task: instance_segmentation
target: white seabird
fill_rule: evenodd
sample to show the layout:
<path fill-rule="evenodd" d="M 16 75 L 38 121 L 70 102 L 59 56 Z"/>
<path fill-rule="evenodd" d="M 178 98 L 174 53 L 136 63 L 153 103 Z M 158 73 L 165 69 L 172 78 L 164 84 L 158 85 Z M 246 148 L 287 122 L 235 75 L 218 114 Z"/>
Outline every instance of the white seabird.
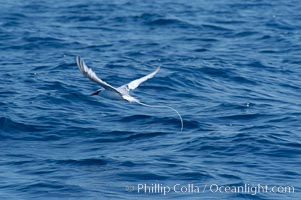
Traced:
<path fill-rule="evenodd" d="M 88 67 L 85 63 L 83 59 L 76 55 L 76 59 L 77 65 L 79 69 L 86 77 L 102 86 L 104 88 L 99 89 L 90 95 L 92 96 L 97 95 L 100 93 L 105 97 L 112 99 L 125 100 L 129 102 L 132 102 L 137 103 L 141 105 L 156 108 L 168 108 L 176 112 L 180 119 L 181 123 L 181 132 L 183 129 L 183 121 L 181 116 L 178 111 L 171 107 L 163 105 L 149 105 L 141 102 L 136 98 L 130 95 L 130 91 L 136 89 L 139 85 L 147 80 L 152 78 L 157 74 L 160 69 L 160 67 L 159 66 L 156 70 L 149 74 L 138 79 L 132 81 L 127 84 L 121 86 L 116 88 L 107 83 L 99 78 L 92 69 Z"/>

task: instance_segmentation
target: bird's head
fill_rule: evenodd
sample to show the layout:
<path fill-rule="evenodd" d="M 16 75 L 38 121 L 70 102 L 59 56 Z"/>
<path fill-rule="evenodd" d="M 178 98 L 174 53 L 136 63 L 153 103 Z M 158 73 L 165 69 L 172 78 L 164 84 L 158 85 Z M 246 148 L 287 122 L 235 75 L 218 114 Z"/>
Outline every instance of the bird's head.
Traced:
<path fill-rule="evenodd" d="M 103 89 L 98 89 L 98 90 L 91 94 L 90 95 L 90 96 L 94 96 L 99 94 L 99 93 L 103 91 Z"/>

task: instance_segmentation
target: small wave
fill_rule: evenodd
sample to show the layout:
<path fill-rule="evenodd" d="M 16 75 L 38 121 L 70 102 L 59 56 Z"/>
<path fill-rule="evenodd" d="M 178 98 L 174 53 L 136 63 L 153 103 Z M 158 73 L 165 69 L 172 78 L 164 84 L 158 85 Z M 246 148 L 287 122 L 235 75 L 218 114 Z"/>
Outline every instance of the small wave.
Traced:
<path fill-rule="evenodd" d="M 169 126 L 173 128 L 173 129 L 179 126 L 180 126 L 180 119 L 178 118 L 177 117 L 175 113 L 175 117 L 171 117 L 173 116 L 171 114 L 167 114 L 171 116 L 165 117 L 161 117 L 150 115 L 133 115 L 125 117 L 120 120 L 123 122 L 130 122 L 134 121 L 137 126 L 140 125 L 146 126 L 149 127 L 149 130 L 154 130 L 150 127 L 153 127 L 155 124 L 157 129 L 160 123 L 166 127 Z M 166 111 L 163 112 L 166 113 Z"/>
<path fill-rule="evenodd" d="M 167 132 L 153 132 L 149 133 L 141 133 L 133 134 L 125 138 L 125 140 L 131 140 L 144 139 L 142 140 L 151 138 L 155 137 L 165 135 L 169 133 Z"/>
<path fill-rule="evenodd" d="M 209 50 L 210 49 L 202 48 L 197 48 L 193 50 L 196 52 L 205 52 Z"/>
<path fill-rule="evenodd" d="M 234 35 L 234 37 L 246 37 L 255 35 L 259 34 L 259 32 L 253 31 L 241 31 L 243 32 L 239 32 Z"/>
<path fill-rule="evenodd" d="M 110 162 L 109 161 L 103 158 L 104 159 L 98 158 L 87 158 L 85 159 L 75 159 L 59 160 L 55 161 L 56 163 L 61 164 L 67 165 L 84 166 L 101 166 L 106 165 Z"/>
<path fill-rule="evenodd" d="M 47 130 L 47 127 L 42 126 L 38 125 L 28 124 L 20 122 L 15 121 L 7 117 L 0 117 L 0 126 L 1 130 L 8 132 L 14 132 L 14 133 L 18 131 L 25 132 L 39 132 Z"/>
<path fill-rule="evenodd" d="M 233 30 L 222 26 L 220 25 L 207 24 L 203 24 L 202 27 L 205 29 L 217 31 L 232 32 Z"/>
<path fill-rule="evenodd" d="M 130 172 L 120 173 L 118 175 L 125 178 L 129 181 L 134 180 L 132 181 L 141 180 L 145 180 L 143 181 L 152 180 L 168 180 L 169 178 L 169 177 L 163 174 L 157 174 L 145 171 L 138 171 L 134 172 Z"/>
<path fill-rule="evenodd" d="M 178 19 L 167 18 L 161 15 L 153 13 L 143 13 L 143 14 L 129 17 L 134 21 L 138 22 L 137 21 L 149 26 L 169 26 L 173 25 L 181 27 L 195 27 L 195 26 L 189 23 L 182 20 Z M 125 18 L 121 19 L 124 20 L 124 19 Z"/>
<path fill-rule="evenodd" d="M 254 120 L 260 118 L 264 118 L 272 116 L 270 115 L 256 113 L 252 114 L 239 114 L 224 116 L 218 117 L 221 119 L 236 120 L 245 120 L 249 121 L 250 120 Z"/>
<path fill-rule="evenodd" d="M 48 37 L 45 38 L 41 37 L 26 37 L 22 39 L 22 41 L 16 44 L 10 46 L 5 48 L 9 49 L 13 49 L 17 50 L 21 49 L 24 50 L 41 49 L 45 49 L 45 48 L 49 49 L 64 48 L 67 44 L 62 40 L 54 38 Z"/>
<path fill-rule="evenodd" d="M 200 70 L 200 72 L 206 74 L 216 77 L 227 77 L 231 76 L 228 74 L 232 72 L 231 71 L 230 69 L 223 69 L 211 67 L 202 67 Z"/>
<path fill-rule="evenodd" d="M 130 116 L 124 117 L 120 120 L 123 122 L 129 122 L 137 120 L 141 120 L 146 121 L 153 120 L 153 117 L 148 115 L 132 115 Z"/>
<path fill-rule="evenodd" d="M 187 25 L 189 24 L 182 21 L 175 19 L 155 19 L 157 20 L 153 20 L 146 23 L 148 25 L 157 26 L 172 25 L 174 24 L 179 25 Z"/>

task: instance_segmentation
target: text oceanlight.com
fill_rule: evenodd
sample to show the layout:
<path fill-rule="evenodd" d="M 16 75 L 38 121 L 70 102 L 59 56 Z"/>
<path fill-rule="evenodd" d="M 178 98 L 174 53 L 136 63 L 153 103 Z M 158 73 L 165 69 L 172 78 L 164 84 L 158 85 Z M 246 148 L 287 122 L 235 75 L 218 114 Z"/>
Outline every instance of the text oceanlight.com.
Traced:
<path fill-rule="evenodd" d="M 248 194 L 255 195 L 261 193 L 294 193 L 295 191 L 293 186 L 269 185 L 260 184 L 254 185 L 247 184 L 239 185 L 230 185 L 208 184 L 199 185 L 195 184 L 180 184 L 168 185 L 157 183 L 155 184 L 139 184 L 132 186 L 127 186 L 126 189 L 129 192 L 133 192 L 141 194 L 159 194 L 166 195 L 170 193 L 184 193 L 195 194 L 208 192 L 213 193 L 233 193 Z"/>

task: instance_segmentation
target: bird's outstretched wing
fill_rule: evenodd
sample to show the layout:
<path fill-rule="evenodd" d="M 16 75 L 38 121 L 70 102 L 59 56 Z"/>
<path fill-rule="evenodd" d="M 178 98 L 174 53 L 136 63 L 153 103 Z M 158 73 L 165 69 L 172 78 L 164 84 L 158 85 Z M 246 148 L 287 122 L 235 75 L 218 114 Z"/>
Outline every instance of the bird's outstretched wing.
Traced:
<path fill-rule="evenodd" d="M 160 68 L 159 66 L 156 70 L 149 74 L 138 79 L 134 80 L 127 84 L 122 86 L 124 88 L 129 91 L 132 90 L 136 89 L 140 84 L 151 78 L 155 76 L 155 74 L 157 74 L 160 69 Z"/>
<path fill-rule="evenodd" d="M 77 65 L 79 69 L 86 77 L 102 86 L 104 88 L 108 90 L 114 91 L 121 95 L 122 95 L 121 93 L 112 86 L 99 78 L 92 69 L 88 67 L 85 63 L 83 59 L 78 56 L 76 56 L 76 59 Z"/>

